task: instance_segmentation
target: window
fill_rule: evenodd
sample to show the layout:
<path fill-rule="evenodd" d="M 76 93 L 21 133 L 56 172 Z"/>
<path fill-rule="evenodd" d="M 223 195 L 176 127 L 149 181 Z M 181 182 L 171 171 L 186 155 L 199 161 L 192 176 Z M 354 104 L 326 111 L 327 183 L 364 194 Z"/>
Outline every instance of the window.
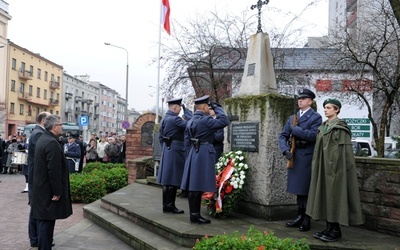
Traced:
<path fill-rule="evenodd" d="M 36 114 L 37 116 L 40 112 L 40 111 L 39 107 L 36 107 Z"/>
<path fill-rule="evenodd" d="M 45 71 L 44 76 L 44 80 L 47 81 L 48 81 L 48 73 L 49 72 Z"/>
<path fill-rule="evenodd" d="M 51 81 L 54 81 L 54 74 L 51 74 Z"/>
<path fill-rule="evenodd" d="M 33 72 L 34 70 L 32 65 L 30 65 L 30 76 L 33 76 Z"/>
<path fill-rule="evenodd" d="M 60 94 L 58 92 L 57 95 L 56 100 L 59 100 Z"/>
<path fill-rule="evenodd" d="M 29 85 L 29 91 L 28 89 L 29 93 L 28 91 L 29 96 L 32 96 L 33 94 L 33 86 L 31 85 Z"/>
<path fill-rule="evenodd" d="M 10 114 L 14 114 L 15 104 L 14 103 L 10 103 Z"/>
<path fill-rule="evenodd" d="M 41 70 L 39 67 L 37 70 L 37 78 L 40 79 L 41 79 Z"/>
<path fill-rule="evenodd" d="M 10 89 L 10 90 L 15 92 L 15 80 L 11 80 Z"/>
<path fill-rule="evenodd" d="M 12 69 L 15 70 L 16 70 L 16 59 L 14 58 L 12 58 Z"/>
<path fill-rule="evenodd" d="M 24 115 L 24 106 L 25 105 L 21 104 L 20 105 L 19 115 Z"/>
<path fill-rule="evenodd" d="M 52 114 L 53 114 L 53 110 L 50 109 L 49 113 L 50 112 Z"/>
<path fill-rule="evenodd" d="M 25 89 L 24 85 L 25 87 L 25 84 L 24 83 L 20 83 L 20 87 L 19 91 L 22 93 L 24 93 Z"/>
<path fill-rule="evenodd" d="M 56 111 L 56 115 L 59 115 L 59 111 Z"/>
<path fill-rule="evenodd" d="M 44 96 L 43 94 L 45 100 L 46 98 L 47 100 L 47 89 L 44 89 Z"/>
<path fill-rule="evenodd" d="M 23 62 L 21 62 L 21 72 L 25 72 L 25 63 Z"/>
<path fill-rule="evenodd" d="M 53 99 L 54 93 L 53 91 L 50 91 L 50 99 L 54 100 Z"/>
<path fill-rule="evenodd" d="M 40 98 L 40 88 L 37 88 L 37 92 L 36 97 Z"/>
<path fill-rule="evenodd" d="M 32 107 L 30 104 L 28 107 L 28 116 L 32 116 Z"/>
<path fill-rule="evenodd" d="M 60 83 L 60 76 L 57 76 L 57 82 Z"/>

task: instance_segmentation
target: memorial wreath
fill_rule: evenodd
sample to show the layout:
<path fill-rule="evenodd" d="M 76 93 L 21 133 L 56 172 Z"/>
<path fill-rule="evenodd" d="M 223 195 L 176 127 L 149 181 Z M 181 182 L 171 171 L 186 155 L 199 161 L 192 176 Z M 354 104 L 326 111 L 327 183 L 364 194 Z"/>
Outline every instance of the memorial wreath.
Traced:
<path fill-rule="evenodd" d="M 209 214 L 215 217 L 224 217 L 235 210 L 237 203 L 244 194 L 244 186 L 246 182 L 246 175 L 249 168 L 245 161 L 245 156 L 242 151 L 231 151 L 221 156 L 215 166 L 216 170 L 216 192 L 205 192 L 202 197 L 203 198 L 203 202 L 207 207 Z"/>

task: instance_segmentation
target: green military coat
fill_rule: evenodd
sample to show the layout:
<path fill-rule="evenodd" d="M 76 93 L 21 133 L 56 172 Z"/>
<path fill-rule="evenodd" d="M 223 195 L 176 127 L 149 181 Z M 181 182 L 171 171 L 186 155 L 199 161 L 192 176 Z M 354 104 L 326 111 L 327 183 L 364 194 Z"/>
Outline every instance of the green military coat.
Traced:
<path fill-rule="evenodd" d="M 357 173 L 351 139 L 351 131 L 347 124 L 342 120 L 337 118 L 329 122 L 329 127 L 326 120 L 319 128 L 312 162 L 312 172 L 306 213 L 314 219 L 319 220 L 323 219 L 329 222 L 335 222 L 344 225 L 358 225 L 363 223 L 362 217 Z"/>

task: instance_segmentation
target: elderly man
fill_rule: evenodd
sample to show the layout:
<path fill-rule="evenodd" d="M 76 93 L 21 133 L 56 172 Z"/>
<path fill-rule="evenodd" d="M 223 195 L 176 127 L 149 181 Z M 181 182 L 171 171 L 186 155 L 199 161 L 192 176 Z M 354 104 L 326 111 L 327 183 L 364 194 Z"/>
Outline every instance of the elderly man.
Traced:
<path fill-rule="evenodd" d="M 44 125 L 45 118 L 49 115 L 52 115 L 48 112 L 42 112 L 38 115 L 36 120 L 38 124 L 36 125 L 29 138 L 28 151 L 28 199 L 29 199 L 28 203 L 31 204 L 32 196 L 32 191 L 34 175 L 34 170 L 35 150 L 38 139 L 41 137 L 45 130 Z M 32 207 L 30 210 L 28 228 L 30 243 L 31 247 L 37 247 L 38 244 L 37 239 L 37 224 L 36 220 L 32 216 Z"/>
<path fill-rule="evenodd" d="M 37 221 L 38 239 L 38 248 L 43 250 L 52 248 L 52 241 L 54 232 L 55 220 L 68 218 L 72 213 L 72 206 L 70 194 L 69 177 L 65 156 L 62 148 L 58 141 L 58 137 L 62 132 L 62 125 L 60 116 L 56 115 L 50 115 L 45 118 L 44 126 L 46 130 L 37 142 L 35 150 L 34 173 L 32 196 L 31 204 L 32 208 L 33 216 Z"/>
<path fill-rule="evenodd" d="M 108 140 L 108 144 L 105 148 L 105 152 L 108 156 L 109 158 L 109 162 L 112 163 L 118 163 L 118 159 L 121 149 L 119 145 L 118 143 L 117 145 L 115 138 L 113 137 L 109 137 Z"/>

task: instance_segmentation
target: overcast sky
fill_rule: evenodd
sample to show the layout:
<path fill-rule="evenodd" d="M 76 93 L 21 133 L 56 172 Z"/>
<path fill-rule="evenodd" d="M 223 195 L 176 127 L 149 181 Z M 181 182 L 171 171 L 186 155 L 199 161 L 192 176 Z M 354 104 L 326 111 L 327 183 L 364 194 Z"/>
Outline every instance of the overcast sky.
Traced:
<path fill-rule="evenodd" d="M 91 81 L 98 81 L 114 89 L 120 93 L 121 97 L 125 98 L 126 52 L 120 49 L 103 45 L 107 42 L 127 49 L 129 54 L 129 106 L 139 111 L 149 109 L 156 105 L 157 64 L 150 64 L 153 58 L 157 57 L 160 14 L 160 0 L 135 1 L 131 0 L 34 0 L 5 0 L 9 5 L 9 13 L 12 17 L 8 29 L 8 38 L 13 42 L 62 66 L 69 75 L 90 75 Z M 169 0 L 171 8 L 171 24 L 175 21 L 182 23 L 195 13 L 200 13 L 210 11 L 227 11 L 238 14 L 256 4 L 258 0 Z M 305 28 L 304 39 L 308 36 L 321 36 L 327 34 L 328 16 L 328 0 L 320 0 L 318 4 L 307 11 L 295 24 Z M 277 26 L 286 24 L 291 17 L 282 13 L 299 13 L 311 0 L 270 0 L 268 6 L 263 8 L 263 15 L 269 16 Z M 268 27 L 263 22 L 263 30 L 268 32 Z M 167 36 L 166 32 L 162 30 L 162 37 Z M 280 14 L 276 14 L 279 9 L 284 11 Z M 161 80 L 165 75 L 161 74 Z"/>

